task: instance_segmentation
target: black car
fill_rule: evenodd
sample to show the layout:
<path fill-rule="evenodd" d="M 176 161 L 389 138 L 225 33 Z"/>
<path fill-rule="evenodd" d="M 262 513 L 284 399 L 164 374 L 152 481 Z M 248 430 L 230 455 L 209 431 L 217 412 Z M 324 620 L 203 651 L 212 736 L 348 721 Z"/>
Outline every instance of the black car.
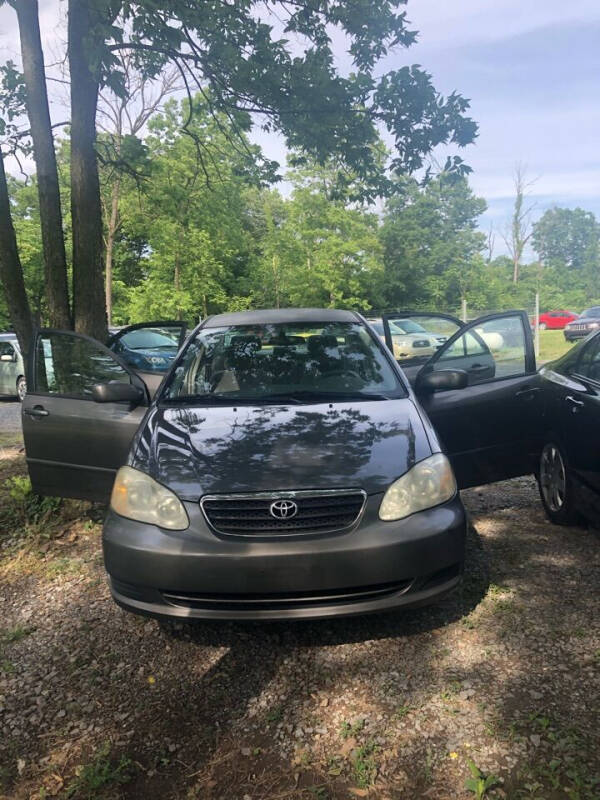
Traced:
<path fill-rule="evenodd" d="M 600 329 L 600 306 L 593 306 L 581 312 L 577 319 L 567 324 L 564 329 L 564 335 L 566 340 L 572 342 L 586 337 L 591 333 Z"/>
<path fill-rule="evenodd" d="M 600 520 L 600 331 L 575 347 L 560 359 L 543 367 L 540 371 L 542 382 L 544 438 L 538 473 L 541 499 L 548 517 L 554 522 L 560 524 L 575 524 L 584 517 L 596 523 Z"/>
<path fill-rule="evenodd" d="M 141 376 L 117 354 L 95 340 L 71 332 L 43 330 L 37 334 L 23 409 L 23 426 L 29 472 L 35 492 L 111 501 L 103 536 L 104 557 L 114 599 L 128 610 L 163 617 L 267 618 L 348 615 L 429 602 L 458 585 L 463 566 L 466 519 L 457 488 L 532 472 L 538 448 L 539 390 L 529 321 L 525 312 L 491 315 L 466 325 L 446 315 L 429 315 L 428 331 L 438 323 L 450 338 L 431 358 L 407 363 L 405 374 L 365 320 L 355 312 L 317 309 L 289 309 L 217 315 L 198 326 L 177 356 L 153 400 Z M 498 331 L 509 319 L 522 335 L 507 346 Z M 383 318 L 386 338 L 390 337 L 388 315 Z"/>

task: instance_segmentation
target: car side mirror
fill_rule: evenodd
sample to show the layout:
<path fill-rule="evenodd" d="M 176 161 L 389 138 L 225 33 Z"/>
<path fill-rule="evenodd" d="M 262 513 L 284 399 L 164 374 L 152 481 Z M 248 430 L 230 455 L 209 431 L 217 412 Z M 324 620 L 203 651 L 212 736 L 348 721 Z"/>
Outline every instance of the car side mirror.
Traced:
<path fill-rule="evenodd" d="M 16 361 L 16 356 L 15 356 L 8 354 L 2 354 L 0 357 L 0 361 L 3 362 L 11 362 L 11 363 Z"/>
<path fill-rule="evenodd" d="M 417 377 L 415 389 L 420 393 L 428 393 L 440 391 L 463 389 L 468 386 L 469 380 L 467 372 L 461 369 L 445 369 L 441 370 L 434 370 L 426 372 L 420 372 Z"/>
<path fill-rule="evenodd" d="M 96 402 L 100 403 L 119 402 L 129 402 L 138 405 L 142 403 L 144 399 L 144 393 L 142 389 L 129 383 L 117 381 L 113 382 L 95 384 L 91 389 L 92 399 Z"/>

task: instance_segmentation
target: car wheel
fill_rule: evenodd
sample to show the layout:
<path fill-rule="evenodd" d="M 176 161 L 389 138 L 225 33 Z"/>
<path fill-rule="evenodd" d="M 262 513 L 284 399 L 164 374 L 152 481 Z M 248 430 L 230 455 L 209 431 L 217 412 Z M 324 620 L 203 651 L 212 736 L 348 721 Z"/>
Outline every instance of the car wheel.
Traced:
<path fill-rule="evenodd" d="M 539 329 L 541 330 L 545 330 L 547 328 L 547 324 L 543 322 L 542 321 L 539 325 Z"/>
<path fill-rule="evenodd" d="M 23 402 L 26 395 L 26 381 L 25 377 L 21 376 L 17 379 L 16 387 L 16 391 L 19 402 Z"/>
<path fill-rule="evenodd" d="M 555 442 L 549 442 L 544 447 L 540 456 L 538 482 L 541 500 L 547 516 L 553 524 L 566 525 L 573 525 L 578 523 L 580 519 L 579 515 L 575 508 L 574 490 L 565 459 L 560 447 Z"/>

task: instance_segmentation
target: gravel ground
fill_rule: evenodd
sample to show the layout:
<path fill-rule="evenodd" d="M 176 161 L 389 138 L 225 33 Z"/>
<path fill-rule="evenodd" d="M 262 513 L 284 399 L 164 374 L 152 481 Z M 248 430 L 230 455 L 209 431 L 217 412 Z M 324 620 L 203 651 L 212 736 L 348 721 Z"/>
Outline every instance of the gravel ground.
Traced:
<path fill-rule="evenodd" d="M 60 508 L 38 508 L 26 525 L 18 501 L 8 498 L 7 476 L 24 472 L 22 456 L 5 448 L 0 475 L 0 796 L 11 798 L 139 798 L 241 800 L 376 798 L 458 798 L 478 796 L 464 784 L 476 767 L 488 781 L 479 796 L 571 800 L 599 797 L 600 630 L 599 535 L 592 530 L 550 527 L 542 514 L 533 479 L 519 479 L 463 493 L 473 521 L 463 589 L 431 608 L 349 620 L 287 624 L 201 624 L 164 629 L 156 622 L 124 613 L 109 599 L 100 553 L 100 510 L 81 503 L 63 503 Z"/>

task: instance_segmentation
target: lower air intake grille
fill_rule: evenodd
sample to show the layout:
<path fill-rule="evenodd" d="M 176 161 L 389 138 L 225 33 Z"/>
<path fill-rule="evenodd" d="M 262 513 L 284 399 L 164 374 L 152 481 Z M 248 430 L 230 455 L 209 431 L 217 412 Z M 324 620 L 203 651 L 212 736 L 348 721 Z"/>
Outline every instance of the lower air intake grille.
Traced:
<path fill-rule="evenodd" d="M 216 532 L 227 535 L 246 536 L 272 536 L 329 533 L 350 528 L 358 519 L 363 509 L 367 494 L 361 490 L 317 490 L 309 491 L 270 493 L 256 493 L 206 496 L 201 500 L 201 507 L 208 522 Z"/>

